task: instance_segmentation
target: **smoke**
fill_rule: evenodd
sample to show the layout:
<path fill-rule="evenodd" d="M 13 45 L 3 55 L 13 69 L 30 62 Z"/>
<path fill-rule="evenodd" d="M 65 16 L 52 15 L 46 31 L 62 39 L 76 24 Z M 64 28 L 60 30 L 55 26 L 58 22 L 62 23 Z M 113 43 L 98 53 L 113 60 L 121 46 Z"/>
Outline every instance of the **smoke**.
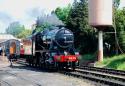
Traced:
<path fill-rule="evenodd" d="M 46 23 L 50 25 L 58 26 L 63 25 L 65 24 L 60 20 L 59 19 L 56 15 L 55 13 L 51 13 L 50 15 L 43 15 L 37 18 L 37 25 L 40 26 Z"/>

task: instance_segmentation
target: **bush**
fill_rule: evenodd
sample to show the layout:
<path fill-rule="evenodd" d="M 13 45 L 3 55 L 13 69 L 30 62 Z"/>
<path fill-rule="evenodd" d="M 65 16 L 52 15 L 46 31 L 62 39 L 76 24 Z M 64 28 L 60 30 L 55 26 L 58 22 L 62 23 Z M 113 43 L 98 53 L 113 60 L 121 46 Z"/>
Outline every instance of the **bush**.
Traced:
<path fill-rule="evenodd" d="M 82 56 L 82 60 L 89 61 L 95 61 L 96 60 L 96 56 L 93 54 L 86 54 Z"/>
<path fill-rule="evenodd" d="M 103 67 L 115 69 L 121 70 L 125 70 L 125 53 L 124 55 L 120 55 L 111 57 L 104 58 L 104 61 L 100 63 L 98 62 L 97 61 L 96 66 L 100 66 L 101 67 L 102 66 Z"/>

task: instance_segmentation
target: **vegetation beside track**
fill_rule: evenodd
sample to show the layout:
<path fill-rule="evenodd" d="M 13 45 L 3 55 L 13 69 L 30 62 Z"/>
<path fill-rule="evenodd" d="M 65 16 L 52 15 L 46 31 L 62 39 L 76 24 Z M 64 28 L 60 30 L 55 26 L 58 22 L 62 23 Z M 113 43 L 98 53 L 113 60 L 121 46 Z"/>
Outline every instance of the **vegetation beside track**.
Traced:
<path fill-rule="evenodd" d="M 95 57 L 97 57 L 96 54 L 84 54 L 86 55 L 82 55 L 79 59 L 80 63 L 80 66 L 89 65 L 87 64 L 91 63 L 95 62 L 97 58 Z"/>
<path fill-rule="evenodd" d="M 100 67 L 104 67 L 109 68 L 121 70 L 125 70 L 125 54 L 121 55 L 120 55 L 109 57 L 105 57 L 103 61 L 104 62 L 98 62 L 97 61 L 96 66 Z"/>
<path fill-rule="evenodd" d="M 83 59 L 87 61 L 95 61 L 96 59 L 96 55 L 94 54 L 86 54 L 82 56 L 82 60 Z"/>

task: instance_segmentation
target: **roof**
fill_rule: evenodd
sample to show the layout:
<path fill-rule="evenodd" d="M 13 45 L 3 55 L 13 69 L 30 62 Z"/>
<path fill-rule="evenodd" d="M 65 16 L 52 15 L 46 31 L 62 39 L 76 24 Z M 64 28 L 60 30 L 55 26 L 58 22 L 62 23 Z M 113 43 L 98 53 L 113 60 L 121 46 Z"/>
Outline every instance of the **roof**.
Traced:
<path fill-rule="evenodd" d="M 19 39 L 10 34 L 0 34 L 0 43 L 5 41 L 8 40 L 12 39 L 19 40 Z"/>

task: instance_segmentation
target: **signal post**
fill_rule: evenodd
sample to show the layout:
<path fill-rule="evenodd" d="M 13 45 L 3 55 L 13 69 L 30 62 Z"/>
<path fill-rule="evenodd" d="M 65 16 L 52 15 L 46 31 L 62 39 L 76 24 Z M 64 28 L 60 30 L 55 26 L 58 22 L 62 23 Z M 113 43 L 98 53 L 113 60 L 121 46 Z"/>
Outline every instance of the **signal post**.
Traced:
<path fill-rule="evenodd" d="M 89 16 L 89 24 L 93 27 L 95 27 L 98 31 L 98 61 L 101 62 L 103 61 L 103 29 L 105 29 L 110 26 L 112 26 L 112 22 L 113 24 L 112 19 L 112 12 L 113 8 L 112 10 L 113 6 L 113 0 L 89 0 L 88 2 Z"/>

